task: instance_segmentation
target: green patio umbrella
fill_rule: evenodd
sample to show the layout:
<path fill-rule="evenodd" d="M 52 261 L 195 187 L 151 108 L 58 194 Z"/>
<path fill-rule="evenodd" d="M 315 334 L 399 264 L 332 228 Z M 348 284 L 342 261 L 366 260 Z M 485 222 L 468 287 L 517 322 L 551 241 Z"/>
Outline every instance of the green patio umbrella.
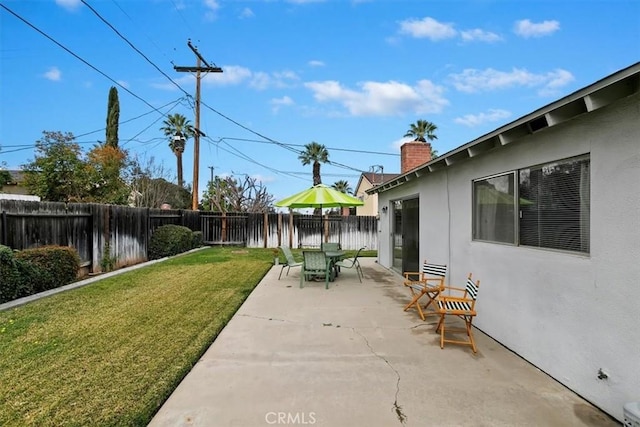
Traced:
<path fill-rule="evenodd" d="M 312 187 L 285 198 L 275 203 L 275 206 L 281 207 L 298 208 L 320 208 L 343 207 L 361 206 L 365 204 L 359 199 L 336 190 L 331 187 L 321 184 Z"/>

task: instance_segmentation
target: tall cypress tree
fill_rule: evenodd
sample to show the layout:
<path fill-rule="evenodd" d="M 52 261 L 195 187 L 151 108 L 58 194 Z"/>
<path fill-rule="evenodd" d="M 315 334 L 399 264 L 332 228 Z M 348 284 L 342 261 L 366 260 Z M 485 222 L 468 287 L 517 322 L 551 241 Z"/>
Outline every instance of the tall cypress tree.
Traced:
<path fill-rule="evenodd" d="M 120 111 L 117 88 L 112 86 L 109 91 L 108 104 L 108 110 L 106 124 L 106 145 L 118 148 L 118 137 L 119 115 Z"/>

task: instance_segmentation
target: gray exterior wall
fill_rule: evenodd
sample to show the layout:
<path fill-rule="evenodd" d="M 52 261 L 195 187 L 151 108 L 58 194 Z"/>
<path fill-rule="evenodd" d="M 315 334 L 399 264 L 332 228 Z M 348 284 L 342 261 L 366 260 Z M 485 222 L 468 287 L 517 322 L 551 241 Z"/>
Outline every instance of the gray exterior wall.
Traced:
<path fill-rule="evenodd" d="M 623 403 L 640 400 L 640 98 L 637 92 L 622 100 L 477 156 L 424 175 L 378 194 L 380 209 L 394 200 L 416 196 L 420 198 L 419 258 L 450 265 L 449 281 L 454 285 L 463 283 L 469 272 L 481 281 L 475 326 L 614 417 L 621 420 Z M 472 180 L 588 153 L 591 161 L 591 202 L 590 255 L 475 241 L 472 240 Z M 380 213 L 379 262 L 389 268 L 392 263 L 391 208 L 387 213 Z M 610 378 L 602 380 L 597 377 L 599 368 L 606 371 Z"/>

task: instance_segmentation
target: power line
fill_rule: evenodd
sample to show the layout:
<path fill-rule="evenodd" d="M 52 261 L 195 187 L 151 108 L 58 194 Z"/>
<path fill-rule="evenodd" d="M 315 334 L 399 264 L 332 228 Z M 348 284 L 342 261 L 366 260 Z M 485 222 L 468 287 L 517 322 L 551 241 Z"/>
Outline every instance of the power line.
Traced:
<path fill-rule="evenodd" d="M 253 130 L 231 118 L 218 111 L 204 102 L 201 102 L 201 104 L 215 113 L 234 124 L 249 132 L 275 144 L 281 146 L 281 147 L 298 154 L 302 153 L 300 151 L 287 146 L 287 145 L 274 140 L 260 133 Z"/>
<path fill-rule="evenodd" d="M 135 51 L 139 54 L 157 70 L 179 89 L 188 96 L 192 96 L 187 92 L 177 83 L 169 76 L 163 71 L 152 61 L 132 43 L 124 36 L 110 23 L 97 12 L 92 6 L 88 4 L 86 0 L 79 0 L 87 7 L 101 20 L 110 28 L 131 47 Z"/>
<path fill-rule="evenodd" d="M 218 141 L 213 141 L 210 137 L 206 137 L 206 138 L 210 144 L 215 144 L 217 148 L 221 149 L 226 152 L 240 158 L 255 164 L 273 172 L 277 174 L 282 174 L 287 175 L 294 178 L 301 179 L 301 178 L 295 175 L 280 171 L 276 169 L 269 166 L 263 164 L 253 159 L 245 154 L 241 152 L 236 148 L 222 140 Z M 228 150 L 218 144 L 219 142 L 223 143 L 234 151 Z"/>
<path fill-rule="evenodd" d="M 79 60 L 118 86 L 159 113 L 164 117 L 167 115 L 163 113 L 144 99 L 136 94 L 78 55 L 10 9 L 0 2 L 0 6 L 30 27 Z M 201 104 L 208 108 L 215 113 L 238 126 L 272 143 L 300 155 L 302 152 L 255 131 L 222 113 L 202 101 Z M 96 12 L 85 0 L 80 0 L 90 9 L 137 52 L 141 55 L 176 86 L 186 94 L 188 99 L 192 97 L 174 81 L 161 70 L 129 41 L 123 36 L 109 23 Z M 365 171 L 332 161 L 326 162 L 335 166 L 360 172 L 365 172 Z M 243 154 L 247 160 L 257 163 L 254 160 Z M 269 170 L 270 167 L 259 164 Z"/>
<path fill-rule="evenodd" d="M 0 152 L 5 153 L 29 149 L 35 147 L 36 143 L 32 143 L 28 144 L 9 144 L 11 145 L 3 144 L 0 148 Z M 80 144 L 86 144 L 95 143 L 98 141 L 84 141 L 86 142 L 77 141 L 77 139 L 99 132 L 104 132 L 106 128 L 102 128 L 74 136 L 74 142 Z M 152 138 L 151 140 L 143 141 L 135 139 L 143 132 L 140 132 L 129 139 L 124 143 L 132 141 L 138 142 L 142 144 L 146 144 L 159 139 L 165 139 L 163 138 Z M 155 112 L 155 109 L 142 114 L 120 122 L 119 124 L 125 124 L 133 121 Z M 164 108 L 172 104 L 176 104 L 168 111 L 170 111 L 186 98 L 182 97 L 161 106 L 158 109 Z M 9 147 L 13 148 L 18 147 L 25 147 L 18 150 L 4 150 L 3 147 Z M 145 131 L 148 127 L 144 129 Z"/>
<path fill-rule="evenodd" d="M 111 0 L 122 13 L 135 25 L 136 23 L 133 19 L 120 5 L 116 0 Z M 146 33 L 145 34 L 145 35 L 150 42 L 156 47 L 156 49 L 162 53 L 162 55 L 168 58 L 167 56 L 153 39 Z"/>
<path fill-rule="evenodd" d="M 13 15 L 27 25 L 76 58 L 107 79 L 150 107 L 161 114 L 163 114 L 158 109 L 142 98 L 130 90 L 84 59 L 50 36 L 13 11 L 0 2 L 0 7 L 1 7 Z"/>
<path fill-rule="evenodd" d="M 350 149 L 330 147 L 325 147 L 329 150 L 334 151 L 354 152 L 355 153 L 370 154 L 392 156 L 397 157 L 401 154 L 372 151 Z M 269 141 L 255 140 L 251 139 L 228 137 L 224 137 L 221 139 L 231 140 L 260 143 L 265 144 L 274 144 L 273 142 Z M 286 145 L 292 147 L 304 147 L 306 144 L 281 143 L 281 144 Z"/>

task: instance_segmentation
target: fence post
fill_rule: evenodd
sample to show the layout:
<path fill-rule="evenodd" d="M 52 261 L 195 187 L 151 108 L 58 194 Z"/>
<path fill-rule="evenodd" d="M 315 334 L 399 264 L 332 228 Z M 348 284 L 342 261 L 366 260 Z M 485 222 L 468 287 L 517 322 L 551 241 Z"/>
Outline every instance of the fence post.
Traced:
<path fill-rule="evenodd" d="M 222 218 L 221 220 L 222 224 L 221 241 L 224 242 L 226 241 L 227 227 L 226 217 L 226 213 L 224 210 L 222 213 Z"/>
<path fill-rule="evenodd" d="M 0 236 L 2 240 L 1 241 L 3 245 L 7 245 L 7 220 L 7 216 L 6 211 L 2 210 L 2 236 Z"/>
<path fill-rule="evenodd" d="M 268 215 L 265 211 L 265 213 L 263 213 L 263 238 L 264 244 L 263 242 L 263 247 L 266 248 L 268 247 L 267 241 L 268 237 Z"/>
<path fill-rule="evenodd" d="M 291 208 L 289 211 L 289 247 L 292 248 L 293 246 L 293 216 Z"/>
<path fill-rule="evenodd" d="M 329 219 L 328 214 L 325 214 L 323 220 L 324 218 L 324 242 L 327 243 L 329 238 Z"/>
<path fill-rule="evenodd" d="M 277 222 L 277 244 L 279 248 L 282 244 L 282 213 L 280 212 L 278 213 Z"/>

